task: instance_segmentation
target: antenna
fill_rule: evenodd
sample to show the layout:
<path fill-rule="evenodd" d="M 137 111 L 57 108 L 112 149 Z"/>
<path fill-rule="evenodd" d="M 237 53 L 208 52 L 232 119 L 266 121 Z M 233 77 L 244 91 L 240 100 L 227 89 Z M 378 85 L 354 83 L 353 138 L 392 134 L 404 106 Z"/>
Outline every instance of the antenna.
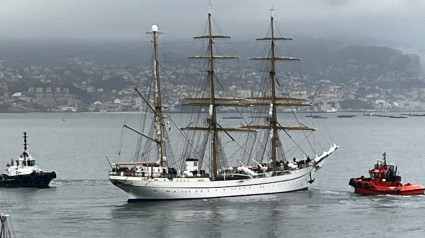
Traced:
<path fill-rule="evenodd" d="M 384 152 L 383 155 L 384 164 L 386 165 L 386 152 Z"/>
<path fill-rule="evenodd" d="M 272 4 L 272 8 L 270 9 L 271 15 L 272 18 L 273 16 L 273 12 L 276 10 L 274 6 Z"/>
<path fill-rule="evenodd" d="M 28 150 L 27 149 L 27 135 L 26 134 L 28 133 L 25 132 L 23 133 L 24 137 L 23 135 L 24 141 L 24 151 Z"/>
<path fill-rule="evenodd" d="M 209 7 L 208 13 L 212 13 L 212 0 L 209 0 L 208 3 L 208 9 Z"/>

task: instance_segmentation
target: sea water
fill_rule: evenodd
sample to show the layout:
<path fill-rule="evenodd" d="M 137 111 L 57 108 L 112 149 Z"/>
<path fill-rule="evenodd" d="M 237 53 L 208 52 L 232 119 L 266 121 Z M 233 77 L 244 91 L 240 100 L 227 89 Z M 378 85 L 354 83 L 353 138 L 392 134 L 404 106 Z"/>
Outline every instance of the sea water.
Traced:
<path fill-rule="evenodd" d="M 122 123 L 138 126 L 138 114 L 130 113 L 28 113 L 24 114 L 0 114 L 1 135 L 0 140 L 0 167 L 19 155 L 23 149 L 22 131 L 28 132 L 28 150 L 45 171 L 56 171 L 58 177 L 51 182 L 51 188 L 45 189 L 21 188 L 1 188 L 0 211 L 10 215 L 9 224 L 15 237 L 307 237 L 425 237 L 425 196 L 357 196 L 348 184 L 349 178 L 364 175 L 385 152 L 389 163 L 396 164 L 404 182 L 425 184 L 425 117 L 390 118 L 358 115 L 352 118 L 337 118 L 335 114 L 326 114 L 327 119 L 318 119 L 318 130 L 326 130 L 340 147 L 326 162 L 323 167 L 316 175 L 316 180 L 307 191 L 260 196 L 199 200 L 127 203 L 127 194 L 114 186 L 108 180 L 109 165 L 106 156 L 112 161 L 124 161 L 134 154 L 136 137 L 122 133 Z M 121 145 L 120 141 L 131 142 Z"/>

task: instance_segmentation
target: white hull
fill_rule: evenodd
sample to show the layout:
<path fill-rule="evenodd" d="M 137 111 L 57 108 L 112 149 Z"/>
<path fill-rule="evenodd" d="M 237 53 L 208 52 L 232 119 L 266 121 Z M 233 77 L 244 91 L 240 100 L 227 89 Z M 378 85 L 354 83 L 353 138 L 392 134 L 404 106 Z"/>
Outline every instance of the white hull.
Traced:
<path fill-rule="evenodd" d="M 127 192 L 129 201 L 142 200 L 166 200 L 189 199 L 198 199 L 215 198 L 239 196 L 245 196 L 280 193 L 302 190 L 307 188 L 313 174 L 314 168 L 311 166 L 306 168 L 291 171 L 287 174 L 270 177 L 248 179 L 217 181 L 210 181 L 209 178 L 176 178 L 172 179 L 164 178 L 158 178 L 148 179 L 140 177 L 114 176 L 110 176 L 110 180 L 114 185 Z"/>

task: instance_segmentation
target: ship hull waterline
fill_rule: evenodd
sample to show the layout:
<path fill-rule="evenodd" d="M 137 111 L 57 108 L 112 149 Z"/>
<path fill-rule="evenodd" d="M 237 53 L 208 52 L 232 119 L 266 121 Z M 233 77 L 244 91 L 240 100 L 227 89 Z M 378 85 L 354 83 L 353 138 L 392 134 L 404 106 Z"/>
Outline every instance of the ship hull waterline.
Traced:
<path fill-rule="evenodd" d="M 400 195 L 404 196 L 415 195 L 423 195 L 425 190 L 424 188 L 404 188 L 401 186 L 397 186 L 399 187 L 392 187 L 392 189 L 389 188 L 378 190 L 370 188 L 360 188 L 356 187 L 355 189 L 355 193 L 361 195 Z"/>
<path fill-rule="evenodd" d="M 0 187 L 25 187 L 44 188 L 48 188 L 51 181 L 52 180 L 57 177 L 55 172 L 50 172 L 38 173 L 34 172 L 26 175 L 22 175 L 10 176 L 6 174 L 1 174 L 0 179 Z"/>
<path fill-rule="evenodd" d="M 110 176 L 110 180 L 114 185 L 128 193 L 128 202 L 143 201 L 168 200 L 201 199 L 263 195 L 298 191 L 308 189 L 308 185 L 311 180 L 314 168 L 309 167 L 304 169 L 300 169 L 284 175 L 260 178 L 233 180 L 215 181 L 211 181 L 207 178 L 176 178 L 172 179 L 164 178 L 157 178 L 149 179 L 138 177 L 116 176 Z"/>

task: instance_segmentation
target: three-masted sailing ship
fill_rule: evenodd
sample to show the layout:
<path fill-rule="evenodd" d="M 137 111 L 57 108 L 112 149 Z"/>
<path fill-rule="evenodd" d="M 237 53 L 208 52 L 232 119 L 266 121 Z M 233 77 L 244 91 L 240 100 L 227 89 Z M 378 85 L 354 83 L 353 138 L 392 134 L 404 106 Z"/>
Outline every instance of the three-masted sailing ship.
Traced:
<path fill-rule="evenodd" d="M 256 195 L 290 192 L 306 189 L 314 180 L 313 175 L 322 165 L 325 159 L 339 147 L 334 144 L 321 154 L 310 157 L 306 155 L 303 159 L 297 161 L 288 158 L 284 151 L 282 142 L 279 136 L 279 132 L 289 135 L 290 131 L 314 132 L 315 129 L 303 125 L 297 126 L 283 126 L 278 119 L 278 107 L 283 106 L 289 107 L 310 106 L 303 99 L 279 96 L 276 92 L 275 62 L 282 60 L 299 60 L 291 57 L 280 57 L 275 55 L 275 42 L 279 40 L 290 40 L 290 38 L 276 37 L 274 31 L 273 15 L 271 19 L 271 36 L 257 39 L 270 42 L 270 51 L 267 57 L 254 58 L 254 60 L 263 60 L 270 62 L 265 92 L 256 97 L 244 98 L 220 97 L 215 94 L 215 60 L 236 58 L 232 56 L 219 56 L 214 54 L 213 49 L 214 40 L 231 37 L 213 34 L 211 13 L 208 13 L 208 34 L 194 38 L 208 40 L 208 48 L 206 56 L 195 56 L 190 58 L 207 60 L 206 90 L 199 97 L 189 98 L 186 105 L 198 108 L 205 116 L 194 116 L 199 122 L 193 122 L 188 126 L 180 129 L 187 132 L 186 137 L 192 141 L 186 145 L 179 168 L 172 167 L 166 153 L 166 144 L 164 140 L 166 131 L 166 120 L 162 110 L 157 47 L 158 28 L 154 24 L 152 31 L 154 51 L 155 105 L 150 105 L 148 100 L 142 96 L 153 114 L 153 137 L 126 125 L 125 127 L 135 132 L 152 143 L 156 144 L 156 157 L 147 161 L 117 162 L 112 164 L 112 169 L 109 173 L 109 179 L 114 185 L 127 192 L 129 201 L 144 200 L 198 199 Z M 226 127 L 221 125 L 218 120 L 218 107 L 263 107 L 266 114 L 263 118 L 238 127 Z M 248 133 L 251 140 L 245 143 L 248 147 L 240 158 L 233 158 L 237 165 L 233 166 L 227 161 L 222 144 L 221 136 L 229 136 L 233 133 Z M 195 136 L 195 132 L 199 133 L 203 136 Z M 266 142 L 259 142 L 261 138 Z"/>

